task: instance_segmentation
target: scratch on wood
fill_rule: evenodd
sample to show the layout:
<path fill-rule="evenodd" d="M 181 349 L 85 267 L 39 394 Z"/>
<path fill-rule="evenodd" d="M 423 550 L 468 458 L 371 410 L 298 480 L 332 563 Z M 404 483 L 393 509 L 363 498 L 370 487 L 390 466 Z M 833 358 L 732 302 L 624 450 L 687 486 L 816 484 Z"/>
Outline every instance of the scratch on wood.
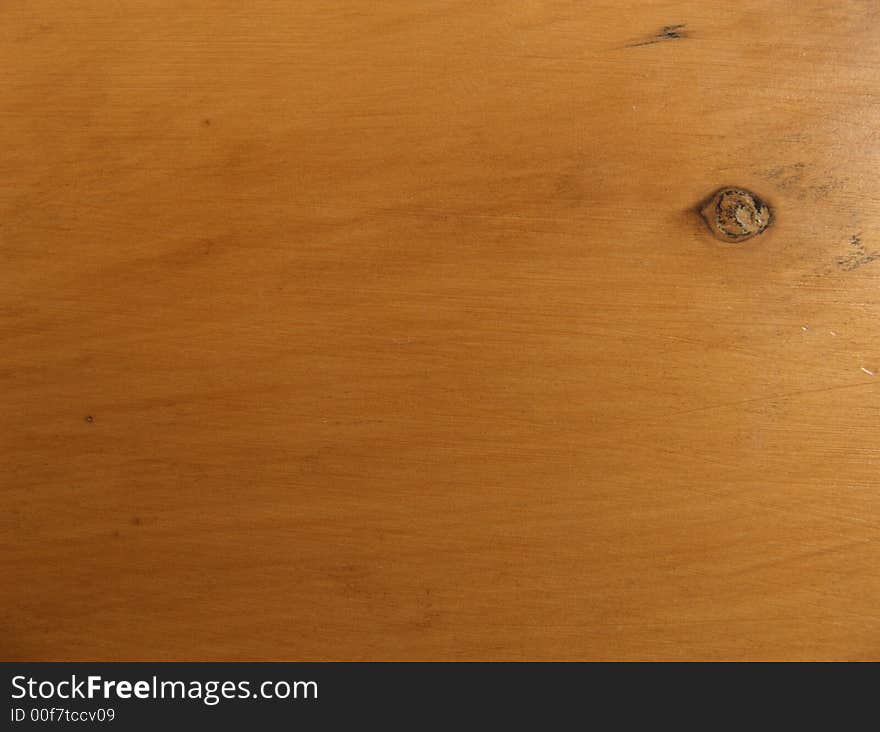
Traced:
<path fill-rule="evenodd" d="M 649 39 L 629 44 L 625 47 L 631 48 L 649 45 L 671 40 L 687 38 L 688 34 L 684 30 L 686 24 L 665 25 L 661 30 Z"/>
<path fill-rule="evenodd" d="M 789 399 L 794 397 L 862 387 L 875 384 L 873 382 L 862 381 L 853 383 L 848 383 L 825 387 L 770 394 L 766 396 L 742 400 L 712 404 L 681 411 L 659 414 L 658 419 L 666 420 L 672 418 L 723 409 L 764 402 L 770 402 L 777 400 Z"/>

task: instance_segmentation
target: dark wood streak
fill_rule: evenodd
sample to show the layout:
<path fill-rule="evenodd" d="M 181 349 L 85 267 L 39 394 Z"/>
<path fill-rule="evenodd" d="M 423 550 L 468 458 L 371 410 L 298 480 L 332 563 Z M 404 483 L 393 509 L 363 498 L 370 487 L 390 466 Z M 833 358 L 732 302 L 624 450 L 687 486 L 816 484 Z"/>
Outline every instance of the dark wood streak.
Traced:
<path fill-rule="evenodd" d="M 861 239 L 861 234 L 853 234 L 850 239 L 850 244 L 852 249 L 847 255 L 836 258 L 837 264 L 840 269 L 846 271 L 852 271 L 864 265 L 880 259 L 880 251 L 867 251 Z"/>
<path fill-rule="evenodd" d="M 673 25 L 664 26 L 661 31 L 649 39 L 626 45 L 627 48 L 640 47 L 677 39 L 687 38 L 688 34 L 682 30 L 686 27 L 686 24 L 677 24 Z"/>

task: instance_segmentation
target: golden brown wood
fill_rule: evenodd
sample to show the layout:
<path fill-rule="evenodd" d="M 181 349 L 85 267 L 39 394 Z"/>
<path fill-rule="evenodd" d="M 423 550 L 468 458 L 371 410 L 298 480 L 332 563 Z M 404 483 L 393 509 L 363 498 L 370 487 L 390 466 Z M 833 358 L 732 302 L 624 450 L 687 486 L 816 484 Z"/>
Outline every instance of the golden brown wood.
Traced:
<path fill-rule="evenodd" d="M 778 0 L 634 2 L 396 0 L 384 2 L 8 0 L 0 6 L 0 327 L 2 331 L 0 650 L 4 659 L 863 659 L 880 657 L 880 340 L 880 146 L 880 10 L 875 2 Z M 735 246 L 714 240 L 699 214 L 699 203 L 722 185 L 752 190 L 773 208 L 773 226 Z"/>

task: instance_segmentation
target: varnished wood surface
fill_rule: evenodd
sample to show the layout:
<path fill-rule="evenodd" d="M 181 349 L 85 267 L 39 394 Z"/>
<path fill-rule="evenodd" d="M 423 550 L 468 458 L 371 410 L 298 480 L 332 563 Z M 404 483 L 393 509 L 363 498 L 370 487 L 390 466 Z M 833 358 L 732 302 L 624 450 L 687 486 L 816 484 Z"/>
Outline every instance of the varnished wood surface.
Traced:
<path fill-rule="evenodd" d="M 860 0 L 626 1 L 216 2 L 185 0 L 8 0 L 0 5 L 0 465 L 0 651 L 5 660 L 614 659 L 876 659 L 880 654 L 880 260 L 880 106 L 880 7 Z M 752 190 L 774 210 L 769 230 L 739 245 L 717 242 L 698 215 L 699 204 L 724 184 Z"/>

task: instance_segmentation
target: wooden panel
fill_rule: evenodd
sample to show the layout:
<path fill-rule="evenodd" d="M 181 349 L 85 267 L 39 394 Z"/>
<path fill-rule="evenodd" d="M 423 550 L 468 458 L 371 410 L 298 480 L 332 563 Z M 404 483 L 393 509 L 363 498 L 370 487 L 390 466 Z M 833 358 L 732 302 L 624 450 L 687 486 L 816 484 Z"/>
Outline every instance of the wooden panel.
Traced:
<path fill-rule="evenodd" d="M 130 660 L 880 658 L 880 345 L 879 8 L 868 0 L 476 1 L 211 2 L 195 0 L 7 0 L 0 8 L 0 364 L 2 499 L 0 518 L 0 650 L 4 659 Z M 773 209 L 767 231 L 735 245 L 715 239 L 697 211 L 719 186 L 745 187 Z"/>

